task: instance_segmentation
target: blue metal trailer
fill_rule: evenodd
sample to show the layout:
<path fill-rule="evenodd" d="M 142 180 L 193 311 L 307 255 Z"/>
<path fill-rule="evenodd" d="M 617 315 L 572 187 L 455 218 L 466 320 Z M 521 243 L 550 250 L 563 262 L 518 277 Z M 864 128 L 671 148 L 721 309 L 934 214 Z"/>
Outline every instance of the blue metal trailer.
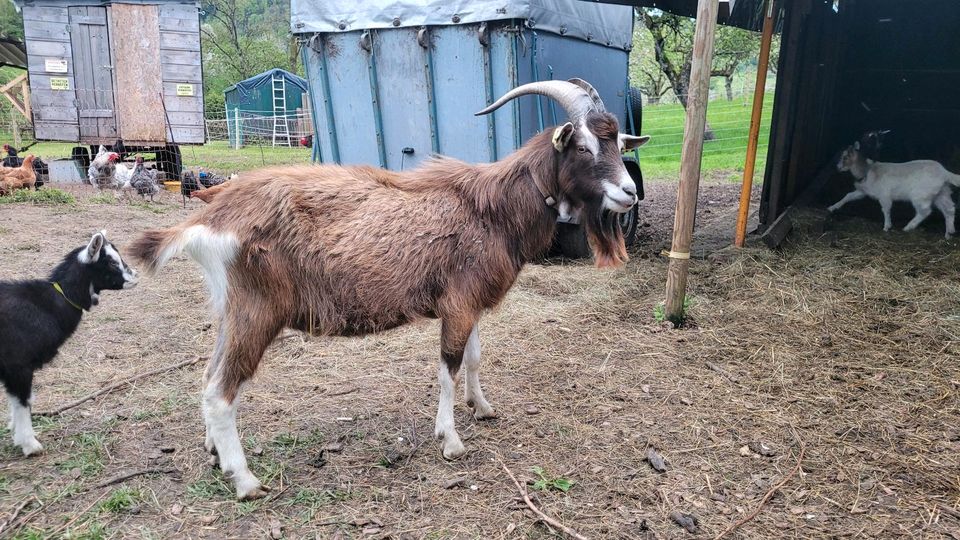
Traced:
<path fill-rule="evenodd" d="M 633 131 L 629 104 L 628 55 L 632 42 L 633 18 L 632 7 L 567 0 L 477 0 L 454 2 L 435 0 L 375 0 L 356 2 L 349 0 L 291 0 L 291 29 L 301 40 L 315 130 L 313 157 L 319 163 L 370 164 L 398 171 L 410 167 L 432 154 L 442 154 L 470 162 L 496 161 L 511 153 L 537 132 L 566 120 L 565 112 L 548 98 L 536 96 L 522 98 L 490 115 L 477 117 L 473 114 L 513 87 L 530 82 L 577 77 L 587 80 L 598 90 L 608 110 L 619 118 L 624 131 Z M 581 255 L 587 248 L 578 227 L 579 249 L 564 250 Z M 636 213 L 626 216 L 626 226 L 635 228 Z M 629 167 L 639 177 L 639 167 Z M 642 179 L 635 178 L 642 192 Z"/>

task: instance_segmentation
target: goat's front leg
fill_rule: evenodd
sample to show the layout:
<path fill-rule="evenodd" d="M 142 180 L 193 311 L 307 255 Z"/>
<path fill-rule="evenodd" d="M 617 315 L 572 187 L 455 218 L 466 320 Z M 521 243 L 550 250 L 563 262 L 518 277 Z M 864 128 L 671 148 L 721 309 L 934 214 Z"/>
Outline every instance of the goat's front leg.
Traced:
<path fill-rule="evenodd" d="M 884 231 L 887 232 L 891 230 L 892 226 L 891 212 L 892 206 L 892 200 L 888 199 L 880 199 L 879 201 L 884 218 Z"/>
<path fill-rule="evenodd" d="M 445 459 L 452 460 L 461 457 L 466 451 L 456 430 L 454 416 L 454 406 L 456 390 L 456 380 L 464 355 L 464 350 L 469 339 L 475 321 L 474 317 L 451 316 L 443 318 L 441 329 L 441 360 L 438 369 L 438 377 L 440 389 L 440 395 L 435 430 L 436 437 L 441 440 L 442 452 Z"/>
<path fill-rule="evenodd" d="M 37 440 L 32 426 L 31 409 L 31 399 L 32 373 L 25 377 L 19 377 L 17 381 L 7 381 L 7 394 L 11 417 L 11 427 L 13 443 L 21 448 L 25 457 L 39 454 L 43 451 L 43 447 Z"/>
<path fill-rule="evenodd" d="M 485 398 L 479 380 L 479 368 L 481 357 L 481 352 L 478 329 L 478 324 L 475 324 L 471 332 L 464 350 L 463 363 L 466 372 L 464 390 L 465 403 L 474 411 L 474 419 L 481 420 L 497 417 L 495 411 Z"/>
<path fill-rule="evenodd" d="M 834 204 L 828 207 L 829 212 L 834 212 L 838 210 L 843 206 L 848 203 L 853 201 L 862 199 L 867 195 L 858 189 L 851 192 L 844 196 L 841 200 Z"/>

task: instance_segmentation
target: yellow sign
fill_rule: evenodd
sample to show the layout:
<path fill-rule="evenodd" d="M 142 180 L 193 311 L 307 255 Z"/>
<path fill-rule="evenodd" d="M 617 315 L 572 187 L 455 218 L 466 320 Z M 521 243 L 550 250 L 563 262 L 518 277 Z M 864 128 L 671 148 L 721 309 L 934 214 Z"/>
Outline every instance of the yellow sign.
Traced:
<path fill-rule="evenodd" d="M 50 77 L 50 86 L 51 90 L 70 90 L 69 79 L 64 77 Z"/>
<path fill-rule="evenodd" d="M 194 84 L 176 84 L 176 92 L 177 96 L 194 96 Z"/>

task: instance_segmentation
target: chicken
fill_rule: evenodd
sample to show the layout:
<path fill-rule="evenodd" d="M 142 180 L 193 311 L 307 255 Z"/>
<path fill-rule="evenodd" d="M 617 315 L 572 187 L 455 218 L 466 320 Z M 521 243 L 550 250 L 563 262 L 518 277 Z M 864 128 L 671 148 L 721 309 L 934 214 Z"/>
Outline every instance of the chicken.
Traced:
<path fill-rule="evenodd" d="M 200 184 L 207 188 L 215 186 L 236 178 L 237 174 L 233 174 L 228 177 L 214 173 L 206 172 L 201 168 L 198 175 Z"/>
<path fill-rule="evenodd" d="M 3 158 L 2 165 L 4 167 L 18 167 L 22 165 L 23 159 L 18 157 L 16 149 L 5 143 L 2 148 L 7 155 Z"/>
<path fill-rule="evenodd" d="M 129 181 L 129 186 L 134 189 L 142 197 L 149 196 L 152 203 L 154 195 L 160 193 L 160 188 L 157 182 L 157 170 L 145 169 L 142 157 L 137 157 L 136 162 Z"/>
<path fill-rule="evenodd" d="M 115 176 L 116 164 L 120 157 L 117 153 L 108 151 L 101 145 L 97 154 L 88 169 L 88 179 L 90 183 L 101 189 L 116 187 L 114 176 Z"/>
<path fill-rule="evenodd" d="M 114 187 L 121 190 L 130 188 L 132 185 L 131 180 L 134 173 L 134 169 L 125 165 L 119 161 L 121 159 L 119 154 L 115 154 L 118 160 L 115 165 L 114 182 Z"/>
<path fill-rule="evenodd" d="M 218 193 L 229 187 L 230 184 L 226 183 L 222 183 L 203 190 L 198 190 L 191 193 L 189 197 L 199 199 L 208 204 L 209 204 Z"/>
<path fill-rule="evenodd" d="M 0 169 L 0 180 L 4 185 L 1 189 L 5 192 L 10 192 L 16 189 L 31 188 L 35 188 L 36 180 L 36 176 L 33 163 L 35 159 L 33 155 L 28 155 L 23 161 L 20 167 L 14 168 L 4 168 Z"/>

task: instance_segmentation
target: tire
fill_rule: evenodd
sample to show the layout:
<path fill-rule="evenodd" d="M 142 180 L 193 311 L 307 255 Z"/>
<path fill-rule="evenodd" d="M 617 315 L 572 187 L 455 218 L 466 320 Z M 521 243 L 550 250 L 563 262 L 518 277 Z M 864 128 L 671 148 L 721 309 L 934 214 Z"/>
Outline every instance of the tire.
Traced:
<path fill-rule="evenodd" d="M 155 156 L 155 160 L 157 165 L 157 169 L 164 173 L 167 179 L 178 181 L 181 179 L 182 169 L 182 157 L 179 146 L 175 145 L 167 145 L 164 149 L 157 152 Z"/>
<path fill-rule="evenodd" d="M 620 215 L 619 219 L 626 246 L 631 247 L 636 243 L 636 234 L 639 223 L 639 204 L 635 204 L 633 208 L 628 212 Z"/>
<path fill-rule="evenodd" d="M 632 112 L 634 123 L 634 129 L 630 130 L 632 135 L 639 136 L 642 130 L 642 111 L 643 97 L 641 92 L 637 87 L 629 86 L 629 99 L 628 104 Z M 630 117 L 627 115 L 627 122 L 629 122 Z M 629 131 L 629 123 L 627 126 Z"/>
<path fill-rule="evenodd" d="M 565 257 L 572 259 L 588 258 L 592 254 L 583 226 L 566 223 L 557 223 L 556 243 L 561 254 Z"/>
<path fill-rule="evenodd" d="M 592 254 L 583 226 L 564 223 L 558 223 L 555 242 L 557 247 L 562 255 L 571 259 L 589 258 Z M 620 215 L 619 222 L 624 235 L 625 245 L 629 247 L 634 246 L 636 239 L 636 233 L 639 222 L 639 205 L 635 205 L 630 211 Z"/>
<path fill-rule="evenodd" d="M 91 161 L 90 154 L 86 147 L 73 147 L 71 151 L 71 159 L 81 165 L 81 173 L 82 183 L 89 184 L 90 182 L 87 176 L 87 170 L 89 167 Z"/>

